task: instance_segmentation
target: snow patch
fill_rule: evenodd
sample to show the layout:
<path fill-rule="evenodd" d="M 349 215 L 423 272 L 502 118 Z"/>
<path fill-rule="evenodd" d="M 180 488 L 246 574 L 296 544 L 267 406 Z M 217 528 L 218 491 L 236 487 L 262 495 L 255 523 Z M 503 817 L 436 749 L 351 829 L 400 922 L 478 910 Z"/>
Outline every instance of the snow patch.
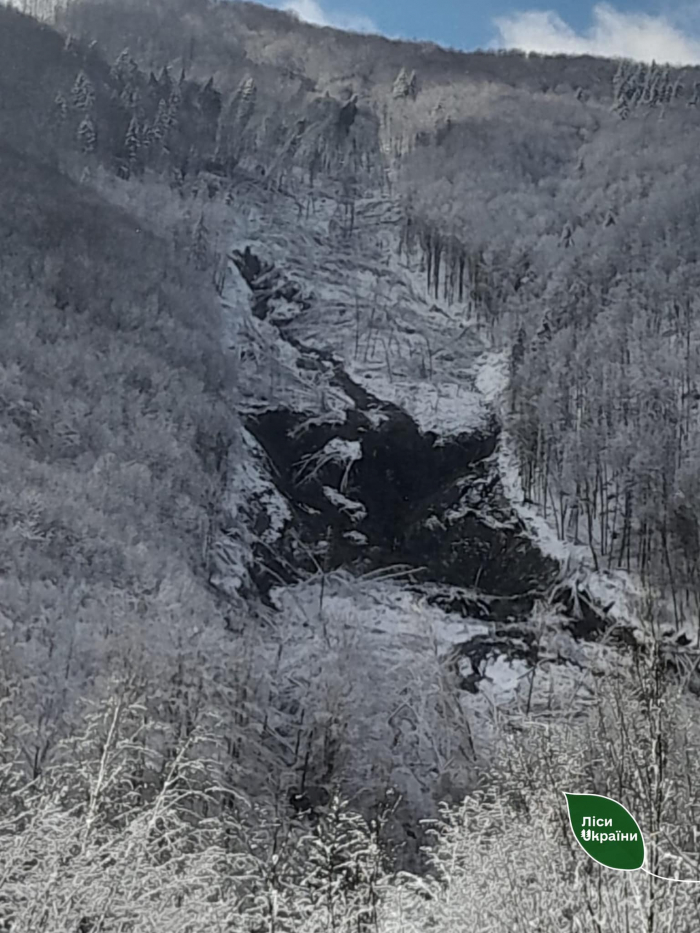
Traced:
<path fill-rule="evenodd" d="M 242 430 L 242 448 L 232 460 L 227 477 L 226 489 L 222 504 L 222 529 L 211 543 L 214 572 L 211 583 L 228 593 L 238 593 L 242 587 L 251 585 L 249 569 L 254 561 L 253 549 L 257 540 L 272 546 L 280 539 L 292 517 L 290 507 L 270 478 L 266 454 L 250 432 Z"/>
<path fill-rule="evenodd" d="M 429 652 L 436 650 L 440 654 L 473 636 L 488 634 L 490 626 L 482 621 L 464 618 L 429 604 L 425 597 L 401 588 L 395 584 L 354 577 L 347 573 L 339 571 L 329 576 L 323 587 L 320 580 L 313 580 L 290 587 L 280 587 L 272 590 L 271 598 L 282 613 L 302 614 L 309 619 L 321 613 L 351 619 L 358 636 L 371 639 L 387 653 L 384 658 L 385 664 L 392 664 L 394 652 L 413 654 L 419 644 Z"/>
<path fill-rule="evenodd" d="M 363 503 L 348 498 L 338 491 L 328 486 L 324 486 L 323 491 L 328 500 L 341 512 L 349 516 L 353 522 L 363 521 L 367 516 L 367 510 Z"/>
<path fill-rule="evenodd" d="M 476 387 L 488 404 L 498 403 L 508 387 L 509 379 L 507 355 L 503 350 L 485 354 L 478 364 L 475 380 Z"/>
<path fill-rule="evenodd" d="M 355 530 L 353 530 L 344 533 L 343 537 L 353 544 L 360 546 L 364 546 L 368 544 L 368 540 L 367 536 L 360 532 Z"/>
<path fill-rule="evenodd" d="M 488 426 L 490 411 L 485 399 L 479 392 L 457 382 L 432 382 L 421 380 L 391 378 L 387 372 L 379 370 L 371 370 L 359 363 L 349 363 L 347 369 L 352 379 L 377 397 L 402 409 L 409 414 L 423 433 L 433 432 L 443 439 L 459 434 L 475 432 Z"/>
<path fill-rule="evenodd" d="M 341 483 L 341 489 L 345 488 L 353 464 L 362 458 L 362 449 L 359 441 L 351 441 L 340 438 L 334 437 L 320 450 L 306 455 L 300 458 L 296 471 L 296 482 L 309 482 L 318 474 L 323 467 L 330 463 L 334 463 L 346 467 Z"/>

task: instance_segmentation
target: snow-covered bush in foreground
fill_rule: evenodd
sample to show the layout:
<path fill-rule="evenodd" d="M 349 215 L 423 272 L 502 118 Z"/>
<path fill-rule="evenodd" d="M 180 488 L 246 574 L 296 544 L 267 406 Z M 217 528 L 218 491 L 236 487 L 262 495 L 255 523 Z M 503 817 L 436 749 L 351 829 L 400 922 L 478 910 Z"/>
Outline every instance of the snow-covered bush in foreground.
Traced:
<path fill-rule="evenodd" d="M 498 933 L 509 931 L 626 933 L 630 931 L 694 931 L 700 921 L 697 892 L 693 885 L 675 884 L 671 879 L 697 879 L 697 850 L 692 827 L 697 798 L 697 727 L 679 691 L 656 692 L 656 686 L 643 678 L 638 684 L 605 685 L 590 719 L 550 727 L 533 724 L 523 732 L 504 736 L 485 787 L 454 809 L 445 808 L 434 828 L 428 873 L 422 878 L 399 876 L 383 900 L 379 924 L 385 933 L 433 930 L 437 933 Z M 626 803 L 639 820 L 647 848 L 646 868 L 665 877 L 612 871 L 588 859 L 571 834 L 562 791 L 606 794 Z"/>
<path fill-rule="evenodd" d="M 588 859 L 570 834 L 562 790 L 608 794 L 628 806 L 640 823 L 647 846 L 649 869 L 668 878 L 697 878 L 697 846 L 692 825 L 700 795 L 697 718 L 681 683 L 669 684 L 659 657 L 641 662 L 628 683 L 604 682 L 591 713 L 555 725 L 532 722 L 504 728 L 480 788 L 455 808 L 444 807 L 431 829 L 426 871 L 420 875 L 397 871 L 386 846 L 386 813 L 376 810 L 368 821 L 336 795 L 305 813 L 294 813 L 284 798 L 249 801 L 238 788 L 226 786 L 217 722 L 187 735 L 147 716 L 147 703 L 128 701 L 124 691 L 85 715 L 83 730 L 64 742 L 41 777 L 28 783 L 12 761 L 10 741 L 3 742 L 5 763 L 0 770 L 0 920 L 11 933 L 84 931 L 190 933 L 219 931 L 343 933 L 347 931 L 466 933 L 517 931 L 692 933 L 700 921 L 695 888 L 642 874 L 610 871 Z"/>
<path fill-rule="evenodd" d="M 171 933 L 217 930 L 352 929 L 374 913 L 382 874 L 377 823 L 370 827 L 335 796 L 321 814 L 291 817 L 264 805 L 248 803 L 236 789 L 223 787 L 215 733 L 192 735 L 172 746 L 173 735 L 145 717 L 145 706 L 115 698 L 89 714 L 82 734 L 62 745 L 53 765 L 41 779 L 27 784 L 10 763 L 0 772 L 0 929 L 16 931 L 129 931 L 162 930 Z"/>

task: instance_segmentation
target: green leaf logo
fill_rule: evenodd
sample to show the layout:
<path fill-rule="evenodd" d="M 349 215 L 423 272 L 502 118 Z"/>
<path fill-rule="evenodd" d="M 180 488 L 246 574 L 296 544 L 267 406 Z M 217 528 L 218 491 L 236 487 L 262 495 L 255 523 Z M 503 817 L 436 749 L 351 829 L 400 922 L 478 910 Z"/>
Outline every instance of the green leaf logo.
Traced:
<path fill-rule="evenodd" d="M 586 853 L 597 862 L 609 868 L 626 871 L 638 870 L 644 864 L 645 850 L 642 834 L 636 821 L 625 807 L 608 797 L 588 794 L 567 794 L 566 796 L 571 827 L 575 837 Z"/>

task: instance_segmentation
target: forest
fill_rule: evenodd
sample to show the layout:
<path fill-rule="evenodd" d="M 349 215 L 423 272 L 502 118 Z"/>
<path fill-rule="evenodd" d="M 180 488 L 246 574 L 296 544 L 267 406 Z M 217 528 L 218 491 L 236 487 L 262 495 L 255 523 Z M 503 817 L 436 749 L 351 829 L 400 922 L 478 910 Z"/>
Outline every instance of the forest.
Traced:
<path fill-rule="evenodd" d="M 0 8 L 0 704 L 0 928 L 13 933 L 103 933 L 504 931 L 695 932 L 700 922 L 698 889 L 699 867 L 700 454 L 699 179 L 700 70 L 652 63 L 448 49 L 318 28 L 257 4 L 207 0 L 32 0 Z M 645 833 L 648 872 L 613 872 L 585 857 L 570 831 L 562 793 L 575 790 L 612 797 L 628 806 Z M 449 637 L 460 598 L 479 645 L 506 644 L 517 684 L 506 702 L 473 658 L 467 676 Z M 586 580 L 624 582 L 635 596 L 624 621 L 599 605 L 588 629 L 568 569 L 574 558 Z M 389 493 L 408 482 L 396 459 L 453 482 L 468 452 L 476 505 L 409 478 L 424 498 L 404 506 Z M 488 537 L 488 556 L 460 591 L 456 544 L 430 554 L 450 523 Z M 554 557 L 531 554 L 517 508 L 530 510 L 556 543 Z M 455 437 L 439 438 L 438 408 L 456 382 Z M 497 591 L 493 582 L 507 564 L 543 579 Z M 379 474 L 362 461 L 373 443 L 375 460 L 390 463 L 387 486 L 366 492 Z M 395 518 L 370 514 L 389 503 L 414 523 L 399 542 Z M 323 495 L 342 513 L 342 535 L 324 524 Z M 499 377 L 503 392 L 477 407 L 472 395 Z M 512 449 L 517 505 L 498 456 Z M 572 592 L 579 616 L 562 610 L 561 592 Z M 409 385 L 434 402 L 410 401 Z"/>

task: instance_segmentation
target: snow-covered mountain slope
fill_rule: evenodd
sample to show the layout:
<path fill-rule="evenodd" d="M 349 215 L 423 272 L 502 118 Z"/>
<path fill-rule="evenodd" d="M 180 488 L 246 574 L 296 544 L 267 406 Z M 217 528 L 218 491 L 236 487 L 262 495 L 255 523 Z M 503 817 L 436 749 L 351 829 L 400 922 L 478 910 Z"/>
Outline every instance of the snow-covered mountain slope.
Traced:
<path fill-rule="evenodd" d="M 425 294 L 424 277 L 405 260 L 397 257 L 396 212 L 390 200 L 380 197 L 358 202 L 352 234 L 345 236 L 334 225 L 336 206 L 332 198 L 318 198 L 309 217 L 297 217 L 297 205 L 280 198 L 271 204 L 255 204 L 246 223 L 239 223 L 233 238 L 233 247 L 247 248 L 271 270 L 256 279 L 255 312 L 269 323 L 281 326 L 288 341 L 321 351 L 325 358 L 342 362 L 345 372 L 367 390 L 409 412 L 422 431 L 433 431 L 441 438 L 486 426 L 491 416 L 483 396 L 475 387 L 476 374 L 487 349 L 473 326 L 460 311 L 440 309 Z"/>
<path fill-rule="evenodd" d="M 505 383 L 504 357 L 488 346 L 461 310 L 438 308 L 425 292 L 421 272 L 397 254 L 394 211 L 389 199 L 368 199 L 357 206 L 353 233 L 343 237 L 334 226 L 334 200 L 319 198 L 308 212 L 283 195 L 250 196 L 232 227 L 230 262 L 223 298 L 230 346 L 238 361 L 247 436 L 243 461 L 231 467 L 220 537 L 213 550 L 216 569 L 212 582 L 229 592 L 255 585 L 270 608 L 286 619 L 277 636 L 292 656 L 337 627 L 363 643 L 363 650 L 390 659 L 397 651 L 411 670 L 417 643 L 433 657 L 465 707 L 485 726 L 499 704 L 547 716 L 585 698 L 595 674 L 618 657 L 605 638 L 606 619 L 590 604 L 586 613 L 566 611 L 566 587 L 559 587 L 560 606 L 549 601 L 561 567 L 534 542 L 532 532 L 504 489 L 498 405 Z"/>

